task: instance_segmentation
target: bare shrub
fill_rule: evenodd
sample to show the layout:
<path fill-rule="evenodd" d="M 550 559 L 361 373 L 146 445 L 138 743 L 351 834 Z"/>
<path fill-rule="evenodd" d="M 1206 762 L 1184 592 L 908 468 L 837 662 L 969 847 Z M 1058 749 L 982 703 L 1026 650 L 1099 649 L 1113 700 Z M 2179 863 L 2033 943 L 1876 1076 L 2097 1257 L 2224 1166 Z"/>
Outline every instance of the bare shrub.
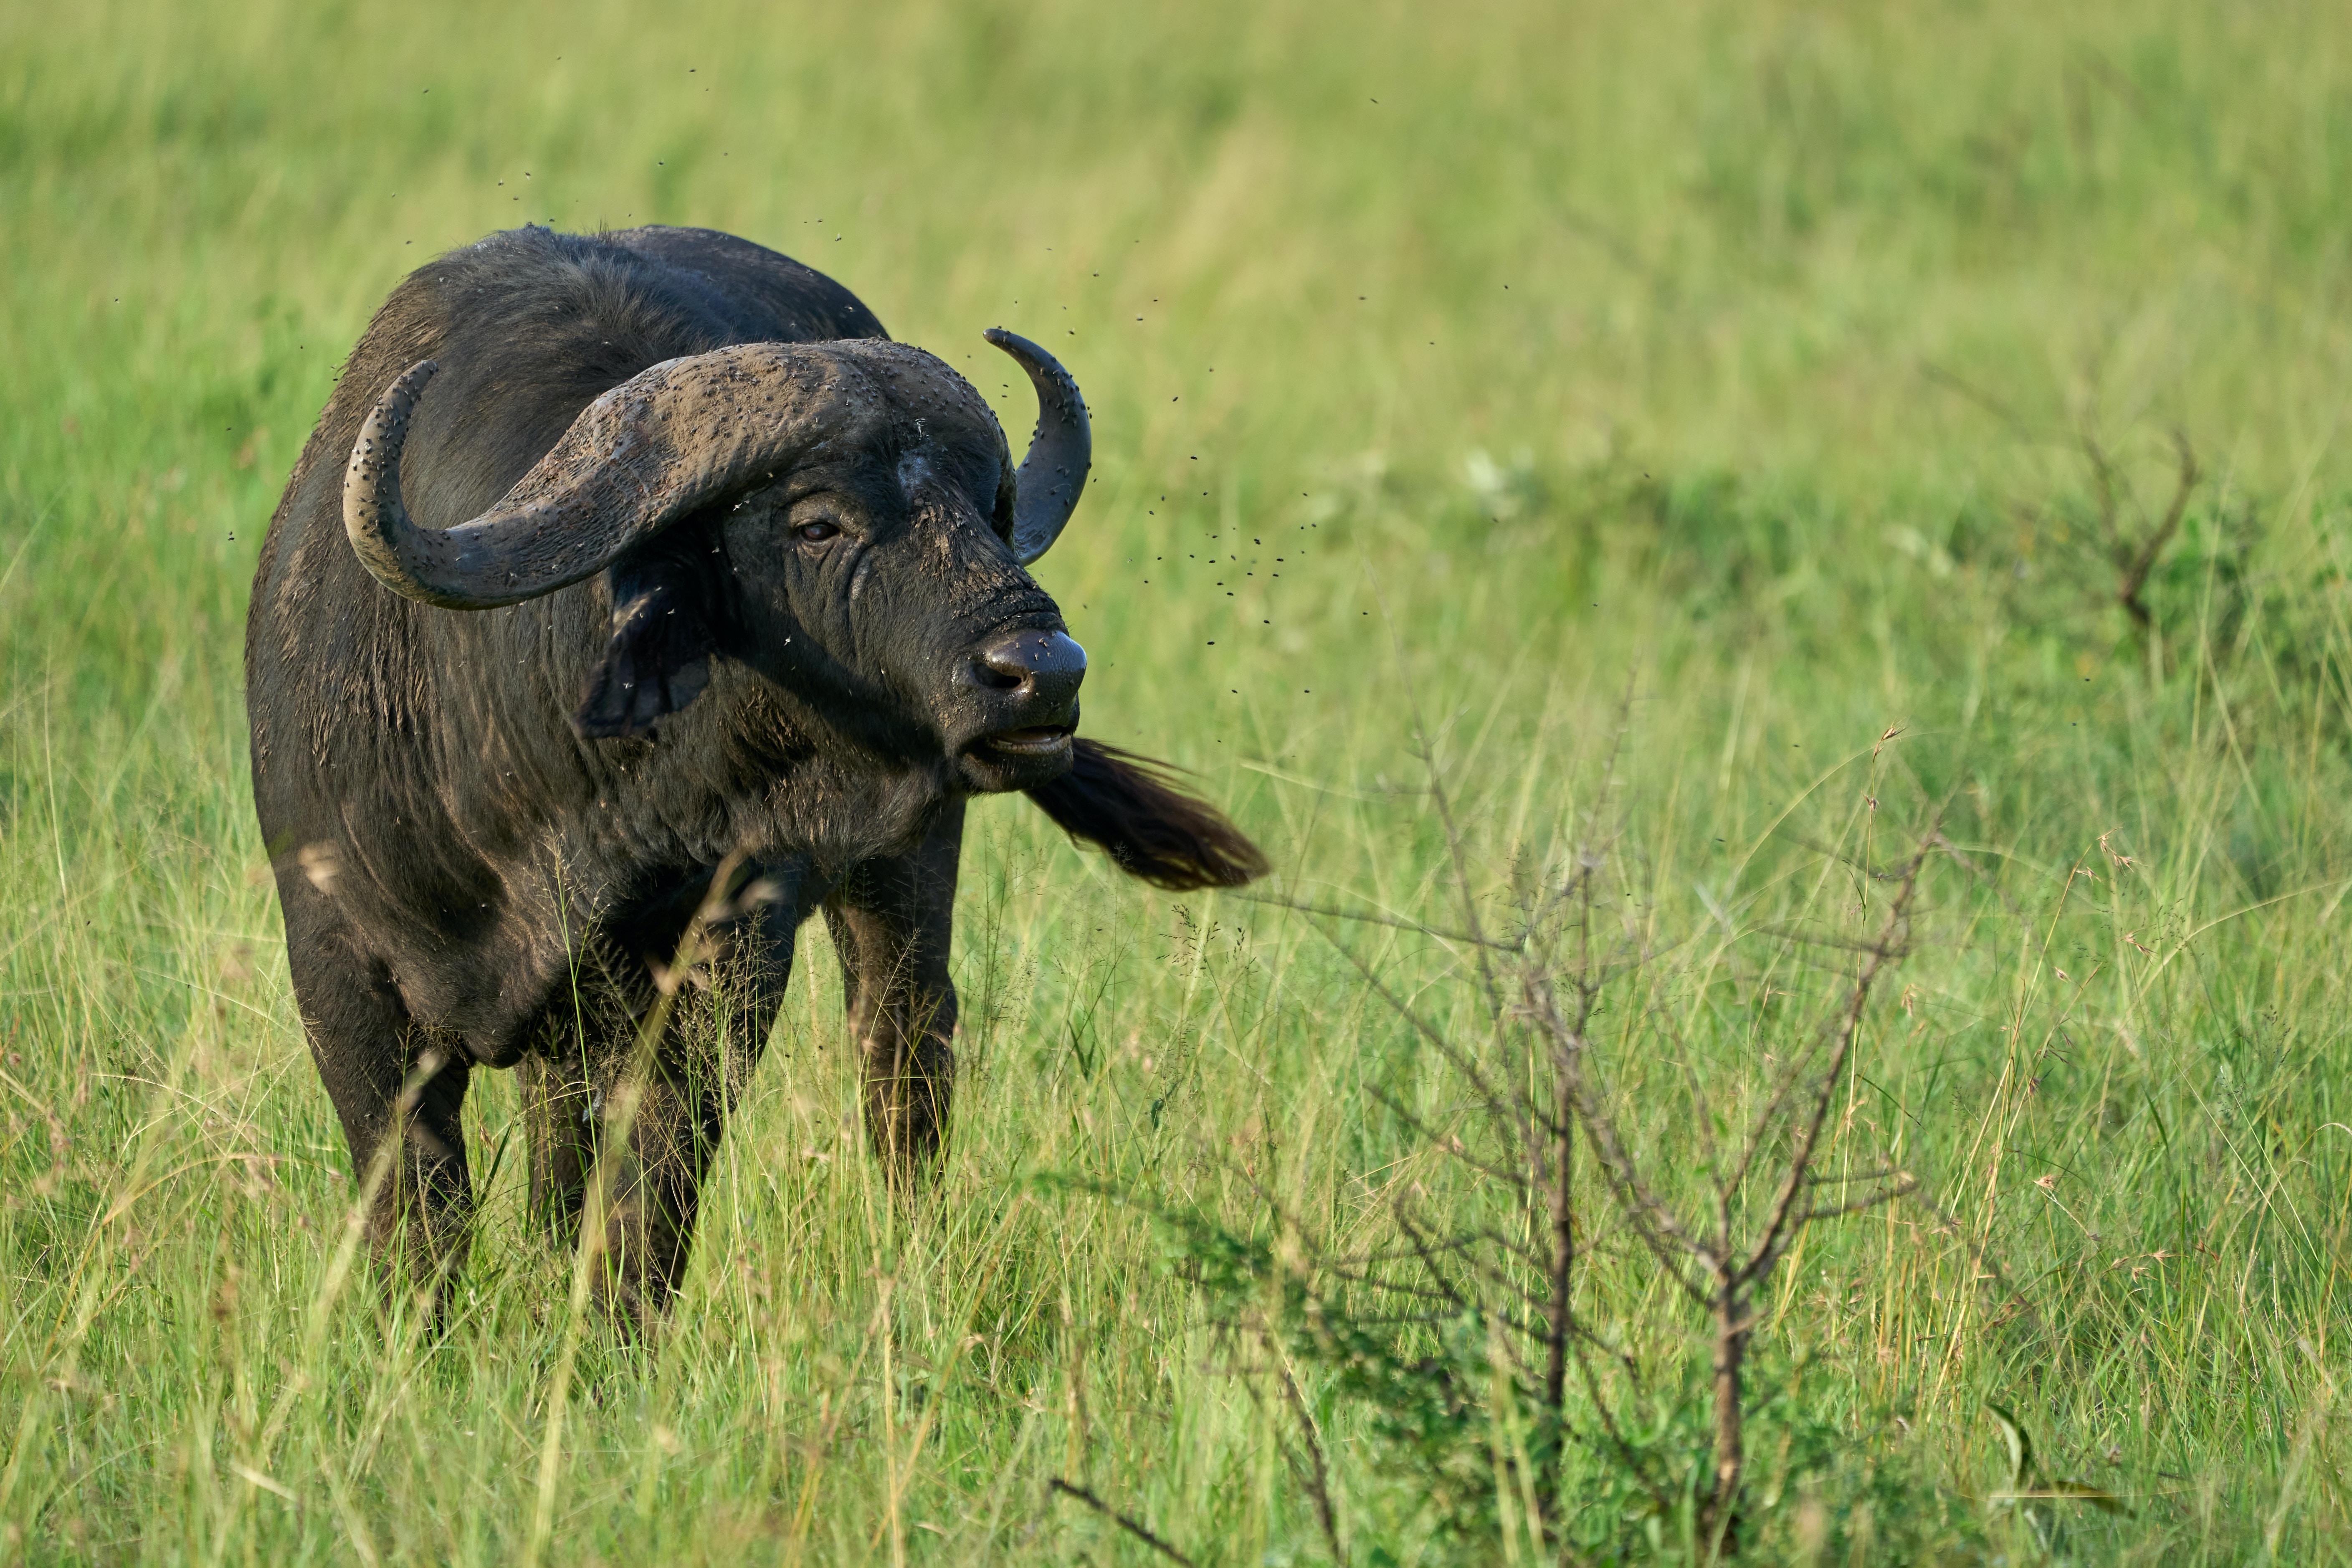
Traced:
<path fill-rule="evenodd" d="M 1832 862 L 1862 892 L 1843 931 L 1807 903 L 1748 933 L 1769 950 L 1748 985 L 1745 1032 L 1723 1030 L 1723 951 L 1658 940 L 1638 914 L 1640 860 L 1600 816 L 1491 915 L 1473 887 L 1473 850 L 1427 749 L 1428 797 L 1444 834 L 1459 917 L 1452 926 L 1297 902 L 1436 1065 L 1415 1089 L 1410 1069 L 1372 1089 L 1418 1154 L 1385 1188 L 1385 1234 L 1365 1246 L 1301 1215 L 1265 1174 L 1245 1177 L 1260 1208 L 1246 1230 L 1202 1212 L 1146 1204 L 1173 1234 L 1179 1263 L 1214 1303 L 1236 1365 L 1289 1412 L 1290 1461 L 1335 1562 L 1352 1560 L 1347 1521 L 1335 1496 L 1325 1426 L 1343 1416 L 1371 1438 L 1381 1466 L 1408 1474 L 1432 1540 L 1475 1552 L 1511 1537 L 1562 1562 L 1616 1553 L 1630 1521 L 1677 1520 L 1705 1557 L 1739 1552 L 1752 1361 L 1765 1286 L 1808 1226 L 1889 1202 L 1914 1189 L 1909 1173 L 1886 1167 L 1829 1169 L 1826 1132 L 1876 994 L 1907 953 L 1922 877 L 1939 841 L 1933 813 L 1895 859 Z M 1658 1372 L 1689 1323 L 1678 1313 L 1595 1303 L 1583 1278 L 1601 1250 L 1619 1266 L 1643 1256 L 1705 1323 L 1707 1394 Z M 1475 1005 L 1448 1018 L 1349 942 L 1366 924 L 1402 927 L 1457 952 Z M 1658 1101 L 1661 1062 L 1680 1077 L 1671 1108 Z"/>

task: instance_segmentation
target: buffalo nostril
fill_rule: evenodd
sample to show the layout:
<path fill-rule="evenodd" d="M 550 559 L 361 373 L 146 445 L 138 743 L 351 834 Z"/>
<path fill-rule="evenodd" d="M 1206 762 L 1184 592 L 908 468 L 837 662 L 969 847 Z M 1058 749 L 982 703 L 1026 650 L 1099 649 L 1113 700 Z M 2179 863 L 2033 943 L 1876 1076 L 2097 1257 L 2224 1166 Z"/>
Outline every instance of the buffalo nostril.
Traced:
<path fill-rule="evenodd" d="M 1028 683 L 1034 677 L 1034 670 L 1021 657 L 1016 639 L 982 649 L 972 659 L 973 671 L 979 684 L 986 689 L 1013 691 Z"/>

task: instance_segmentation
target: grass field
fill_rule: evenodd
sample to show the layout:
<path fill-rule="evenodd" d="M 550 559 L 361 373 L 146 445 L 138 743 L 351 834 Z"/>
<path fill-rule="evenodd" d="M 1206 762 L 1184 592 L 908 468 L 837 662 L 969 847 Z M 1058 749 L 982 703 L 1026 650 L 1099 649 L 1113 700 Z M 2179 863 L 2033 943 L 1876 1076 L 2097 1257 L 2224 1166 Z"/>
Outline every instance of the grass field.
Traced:
<path fill-rule="evenodd" d="M 1604 840 L 1609 928 L 1647 960 L 1600 1015 L 1594 1048 L 1628 1141 L 1679 1195 L 1843 984 L 1892 866 L 1939 819 L 1902 966 L 1874 993 L 1822 1158 L 1842 1173 L 1902 1166 L 1916 1195 L 1808 1232 L 1766 1292 L 1742 1539 L 1761 1561 L 2352 1563 L 2352 1152 L 2343 941 L 2352 876 L 2352 16 L 2326 5 L 1691 4 L 1089 6 L 184 6 L 96 0 L 0 14 L 0 1559 L 46 1563 L 1146 1563 L 1155 1549 L 1049 1482 L 1080 1486 L 1204 1564 L 1496 1561 L 1547 1556 L 1521 1505 L 1503 1338 L 1490 1384 L 1463 1386 L 1488 1448 L 1419 1454 L 1312 1342 L 1259 1331 L 1318 1253 L 1393 1243 L 1401 1200 L 1437 1226 L 1527 1222 L 1452 1152 L 1491 1137 L 1446 1059 L 1367 984 L 1367 971 L 1473 1056 L 1511 1047 L 1481 1023 L 1469 946 L 1426 929 L 1490 921 Z M 1003 323 L 1062 353 L 1097 410 L 1095 484 L 1041 576 L 1093 655 L 1089 731 L 1182 762 L 1270 850 L 1275 900 L 1153 894 L 1069 847 L 1021 801 L 977 809 L 959 926 L 966 1075 L 952 1151 L 927 1203 L 895 1206 L 859 1147 L 837 977 L 819 931 L 728 1150 L 671 1334 L 636 1351 L 567 1310 L 568 1274 L 524 1226 L 512 1085 L 477 1079 L 483 1217 L 454 1326 L 438 1339 L 352 1267 L 348 1162 L 303 1046 L 248 793 L 239 661 L 246 587 L 274 499 L 346 352 L 389 287 L 436 251 L 522 223 L 709 225 L 782 247 L 850 284 L 898 335 L 963 363 L 1021 431 L 1028 405 L 977 334 Z M 1572 1416 L 1560 1527 L 1579 1561 L 1690 1561 L 1704 1429 L 1705 1328 L 1586 1181 L 1578 1315 L 1621 1360 Z M 1202 1262 L 1209 1223 L 1265 1245 L 1262 1303 Z M 1291 1379 L 1328 1455 L 1333 1532 L 1319 1521 Z M 1633 1489 L 1603 1407 L 1684 1500 Z M 1458 866 L 1426 786 L 1434 773 L 1463 826 Z M 2032 1438 L 2035 1464 L 2013 1462 L 1995 1405 Z"/>

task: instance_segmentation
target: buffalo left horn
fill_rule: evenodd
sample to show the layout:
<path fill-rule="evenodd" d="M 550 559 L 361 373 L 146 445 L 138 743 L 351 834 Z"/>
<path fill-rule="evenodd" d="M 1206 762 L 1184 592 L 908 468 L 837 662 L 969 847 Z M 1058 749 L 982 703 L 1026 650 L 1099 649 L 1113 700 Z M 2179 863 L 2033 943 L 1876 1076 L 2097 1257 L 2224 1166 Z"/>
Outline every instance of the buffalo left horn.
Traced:
<path fill-rule="evenodd" d="M 1019 563 L 1026 567 L 1050 549 L 1074 511 L 1090 468 L 1091 432 L 1086 406 L 1076 383 L 1051 354 L 1031 341 L 1000 328 L 987 330 L 983 336 L 1019 363 L 1034 385 L 1039 403 L 1039 421 L 1017 473 L 1015 511 L 1011 546 Z"/>
<path fill-rule="evenodd" d="M 583 411 L 551 449 L 488 513 L 446 530 L 425 530 L 411 521 L 401 498 L 400 453 L 417 399 L 439 367 L 422 361 L 396 380 L 370 412 L 355 445 L 343 486 L 344 521 L 354 552 L 379 582 L 409 598 L 450 608 L 484 609 L 531 599 L 597 574 L 625 550 L 690 513 L 793 463 L 845 418 L 860 383 L 857 361 L 919 353 L 888 342 L 751 343 L 662 362 L 604 394 Z"/>

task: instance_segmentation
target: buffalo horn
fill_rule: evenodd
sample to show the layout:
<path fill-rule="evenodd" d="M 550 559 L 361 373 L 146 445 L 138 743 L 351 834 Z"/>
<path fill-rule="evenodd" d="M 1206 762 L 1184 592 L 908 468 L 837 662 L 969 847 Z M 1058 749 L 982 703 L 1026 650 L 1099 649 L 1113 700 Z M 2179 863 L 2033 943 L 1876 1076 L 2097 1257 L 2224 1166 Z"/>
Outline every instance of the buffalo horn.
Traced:
<path fill-rule="evenodd" d="M 1002 329 L 989 329 L 984 337 L 1018 362 L 1033 382 L 1039 400 L 1039 418 L 1028 449 L 1017 471 L 1015 513 L 1012 546 L 1018 562 L 1025 566 L 1041 558 L 1054 543 L 1073 513 L 1089 472 L 1092 434 L 1084 401 L 1076 382 L 1047 351 L 1029 340 Z"/>
<path fill-rule="evenodd" d="M 835 374 L 832 355 L 809 344 L 751 343 L 662 362 L 604 394 L 581 413 L 556 445 L 486 514 L 442 531 L 422 528 L 410 520 L 400 493 L 400 456 L 412 412 L 438 365 L 423 360 L 393 383 L 364 421 L 343 483 L 344 520 L 354 552 L 380 583 L 409 598 L 450 608 L 480 609 L 519 603 L 594 575 L 628 548 L 681 518 L 792 462 L 827 431 L 814 411 Z"/>

